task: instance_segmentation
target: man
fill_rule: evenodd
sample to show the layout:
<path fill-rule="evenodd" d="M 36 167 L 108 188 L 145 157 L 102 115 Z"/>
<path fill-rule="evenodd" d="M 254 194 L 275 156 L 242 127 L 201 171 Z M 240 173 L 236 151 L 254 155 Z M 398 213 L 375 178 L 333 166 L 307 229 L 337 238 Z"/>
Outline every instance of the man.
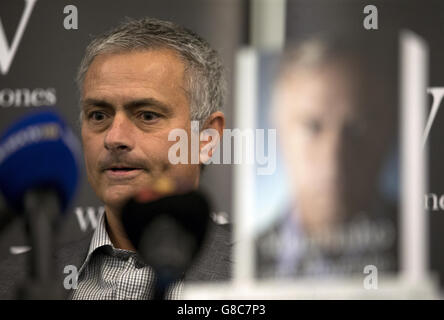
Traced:
<path fill-rule="evenodd" d="M 58 262 L 60 266 L 73 264 L 79 267 L 78 287 L 69 296 L 74 299 L 152 299 L 155 276 L 152 268 L 141 260 L 125 233 L 120 219 L 122 205 L 130 198 L 146 187 L 153 187 L 160 178 L 184 182 L 194 188 L 198 188 L 201 166 L 192 162 L 173 164 L 169 161 L 168 151 L 175 142 L 168 139 L 169 133 L 175 129 L 184 129 L 191 139 L 191 120 L 199 121 L 200 129 L 213 129 L 221 134 L 225 124 L 224 114 L 219 111 L 223 104 L 224 94 L 224 83 L 222 65 L 216 52 L 199 36 L 188 30 L 169 22 L 148 18 L 128 21 L 92 41 L 87 48 L 79 69 L 77 80 L 81 95 L 81 133 L 88 181 L 106 208 L 93 235 L 82 243 L 71 244 L 70 248 L 64 248 Z M 200 257 L 183 280 L 220 280 L 229 278 L 230 261 L 229 252 L 229 234 L 219 226 L 213 225 Z M 178 281 L 168 292 L 167 299 L 180 298 L 183 281 Z M 217 141 L 200 142 L 200 149 L 216 148 Z M 202 154 L 200 159 L 203 163 L 212 155 L 211 151 L 207 155 Z"/>
<path fill-rule="evenodd" d="M 396 186 L 397 182 L 393 170 L 387 175 L 387 164 L 392 163 L 396 144 L 397 111 L 396 106 L 396 72 L 392 68 L 389 50 L 382 56 L 377 47 L 353 37 L 330 36 L 310 39 L 287 51 L 279 69 L 274 89 L 273 117 L 276 125 L 290 187 L 288 208 L 270 229 L 262 233 L 258 240 L 258 276 L 306 276 L 362 274 L 366 265 L 375 265 L 381 270 L 395 270 L 397 261 L 396 250 L 396 195 L 396 191 L 387 189 L 387 177 Z"/>

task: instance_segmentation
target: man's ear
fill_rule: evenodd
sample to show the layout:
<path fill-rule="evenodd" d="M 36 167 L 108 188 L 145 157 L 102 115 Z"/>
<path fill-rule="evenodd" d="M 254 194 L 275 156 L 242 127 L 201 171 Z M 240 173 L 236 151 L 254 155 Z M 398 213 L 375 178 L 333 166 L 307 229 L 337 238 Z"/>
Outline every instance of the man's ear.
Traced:
<path fill-rule="evenodd" d="M 217 148 L 220 148 L 220 141 L 222 137 L 225 126 L 225 117 L 223 113 L 219 111 L 216 111 L 209 116 L 206 120 L 200 133 L 200 163 L 204 164 L 208 162 L 214 154 Z"/>

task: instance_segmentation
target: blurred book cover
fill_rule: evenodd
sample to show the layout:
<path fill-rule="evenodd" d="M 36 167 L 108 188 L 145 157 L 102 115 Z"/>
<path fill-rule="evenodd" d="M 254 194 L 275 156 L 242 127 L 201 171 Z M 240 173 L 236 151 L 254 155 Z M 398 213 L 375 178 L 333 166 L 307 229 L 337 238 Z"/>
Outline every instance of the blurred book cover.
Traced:
<path fill-rule="evenodd" d="M 261 278 L 344 277 L 362 274 L 368 266 L 377 269 L 379 274 L 396 274 L 399 270 L 399 224 L 400 198 L 399 151 L 398 56 L 397 43 L 393 38 L 353 32 L 319 32 L 287 43 L 285 49 L 279 52 L 265 52 L 259 55 L 258 70 L 258 95 L 257 128 L 276 129 L 276 169 L 273 174 L 255 176 L 255 220 L 256 277 Z"/>

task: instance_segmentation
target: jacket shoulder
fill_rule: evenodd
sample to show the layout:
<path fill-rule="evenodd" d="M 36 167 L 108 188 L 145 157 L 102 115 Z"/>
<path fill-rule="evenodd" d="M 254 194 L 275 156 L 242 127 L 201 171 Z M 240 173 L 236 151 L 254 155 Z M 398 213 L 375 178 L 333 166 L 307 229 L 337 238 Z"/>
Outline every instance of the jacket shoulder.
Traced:
<path fill-rule="evenodd" d="M 28 275 L 30 252 L 26 252 L 18 255 L 10 254 L 0 261 L 0 299 L 17 299 L 17 290 L 26 282 Z M 53 254 L 53 264 L 55 268 L 54 281 L 60 281 L 60 285 L 63 286 L 64 268 L 69 265 L 74 265 L 79 269 L 86 256 L 89 247 L 89 243 L 92 235 L 88 232 L 79 239 L 67 242 L 56 246 L 56 249 Z"/>
<path fill-rule="evenodd" d="M 232 228 L 231 224 L 222 225 L 211 222 L 204 244 L 194 263 L 186 274 L 185 281 L 219 281 L 228 280 L 231 278 L 232 266 L 232 250 L 233 246 L 232 235 Z"/>

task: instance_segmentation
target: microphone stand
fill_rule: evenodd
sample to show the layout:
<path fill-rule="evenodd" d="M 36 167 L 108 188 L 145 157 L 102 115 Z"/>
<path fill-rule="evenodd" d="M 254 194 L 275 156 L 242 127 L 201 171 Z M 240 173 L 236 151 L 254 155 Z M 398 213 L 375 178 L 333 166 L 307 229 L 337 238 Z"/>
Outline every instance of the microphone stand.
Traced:
<path fill-rule="evenodd" d="M 180 222 L 172 219 L 166 216 L 161 216 L 154 220 L 151 225 L 146 228 L 142 236 L 142 243 L 139 251 L 143 257 L 148 258 L 149 264 L 153 267 L 155 274 L 154 290 L 152 300 L 167 300 L 167 289 L 181 278 L 190 263 L 192 259 L 192 254 L 195 244 L 193 237 L 185 229 L 181 227 Z"/>
<path fill-rule="evenodd" d="M 31 300 L 44 299 L 61 299 L 64 297 L 62 283 L 57 276 L 53 259 L 54 245 L 54 231 L 60 211 L 60 204 L 56 192 L 48 189 L 34 189 L 26 193 L 24 197 L 24 211 L 25 225 L 30 245 L 32 246 L 28 261 L 28 278 L 25 284 L 19 291 L 19 299 Z"/>
<path fill-rule="evenodd" d="M 167 288 L 174 282 L 166 280 L 167 278 L 157 272 L 156 274 L 154 286 L 153 300 L 166 300 L 166 298 Z"/>
<path fill-rule="evenodd" d="M 5 201 L 3 196 L 0 193 L 0 233 L 13 221 L 16 216 L 15 212 L 10 208 L 7 205 Z"/>
<path fill-rule="evenodd" d="M 177 281 L 184 277 L 203 245 L 210 218 L 209 214 L 210 208 L 207 200 L 200 192 L 192 191 L 187 193 L 171 195 L 151 201 L 131 199 L 122 209 L 122 223 L 129 238 L 145 263 L 155 271 L 154 291 L 150 296 L 155 300 L 165 300 L 168 288 Z"/>

